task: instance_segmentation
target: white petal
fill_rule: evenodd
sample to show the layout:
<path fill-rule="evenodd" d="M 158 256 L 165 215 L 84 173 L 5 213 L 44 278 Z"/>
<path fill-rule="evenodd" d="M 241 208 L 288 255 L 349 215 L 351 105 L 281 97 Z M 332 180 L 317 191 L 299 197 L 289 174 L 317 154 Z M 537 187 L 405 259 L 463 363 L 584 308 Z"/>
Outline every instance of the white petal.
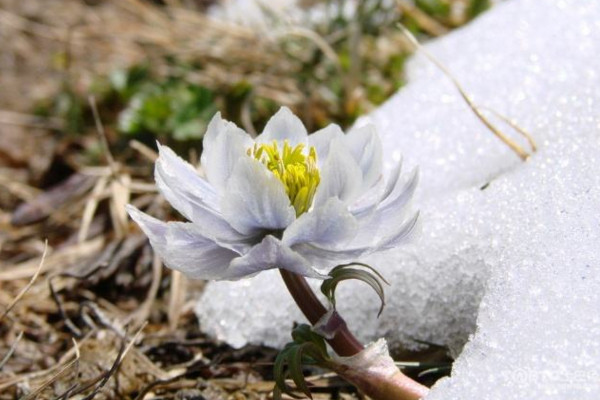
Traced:
<path fill-rule="evenodd" d="M 396 228 L 394 233 L 385 237 L 377 243 L 376 247 L 378 251 L 390 249 L 396 247 L 401 244 L 407 242 L 410 238 L 415 232 L 418 225 L 420 213 L 416 212 L 410 219 L 406 220 L 403 224 Z"/>
<path fill-rule="evenodd" d="M 356 217 L 359 218 L 369 214 L 374 211 L 379 204 L 380 204 L 383 197 L 384 187 L 385 183 L 381 177 L 370 189 L 365 192 L 354 202 L 353 202 L 349 208 L 350 212 Z"/>
<path fill-rule="evenodd" d="M 160 191 L 170 204 L 188 219 L 203 229 L 205 236 L 213 238 L 218 242 L 223 241 L 233 243 L 237 243 L 243 247 L 245 246 L 243 242 L 248 238 L 231 227 L 215 207 L 219 207 L 214 189 L 196 173 L 192 166 L 178 157 L 168 148 L 164 146 L 159 146 L 160 156 L 155 166 L 155 180 Z"/>
<path fill-rule="evenodd" d="M 406 221 L 407 212 L 409 211 L 408 205 L 412 197 L 418 181 L 418 174 L 416 169 L 408 181 L 402 184 L 397 182 L 393 189 L 391 194 L 370 214 L 355 215 L 359 223 L 358 232 L 350 245 L 355 247 L 368 246 L 372 244 L 374 240 L 394 236 Z"/>
<path fill-rule="evenodd" d="M 389 249 L 398 246 L 407 241 L 417 225 L 418 217 L 417 213 L 412 218 L 397 228 L 393 235 L 384 238 L 373 244 L 359 247 L 327 248 L 305 243 L 294 246 L 292 249 L 303 257 L 321 268 L 331 268 L 343 264 L 354 261 L 373 253 Z"/>
<path fill-rule="evenodd" d="M 187 197 L 193 197 L 201 200 L 208 206 L 212 208 L 218 208 L 218 195 L 213 186 L 201 177 L 193 166 L 175 154 L 169 147 L 157 144 L 159 152 L 159 157 L 156 163 L 156 169 L 160 169 L 161 178 L 167 184 L 172 187 L 174 191 L 185 192 Z"/>
<path fill-rule="evenodd" d="M 294 251 L 302 255 L 303 257 L 321 267 L 328 268 L 344 263 L 355 261 L 362 257 L 375 252 L 389 249 L 395 247 L 408 240 L 410 236 L 416 229 L 419 214 L 417 212 L 412 218 L 402 223 L 395 226 L 395 230 L 387 236 L 375 241 L 371 240 L 371 243 L 363 245 L 356 245 L 350 244 L 344 247 L 334 248 L 323 247 L 313 244 L 300 244 L 292 247 Z"/>
<path fill-rule="evenodd" d="M 130 215 L 148 237 L 153 248 L 168 267 L 180 271 L 190 278 L 197 279 L 222 279 L 230 262 L 240 255 L 236 252 L 222 247 L 200 233 L 198 227 L 190 223 L 172 222 L 166 223 L 158 220 L 138 210 L 134 207 L 128 205 L 127 209 Z"/>
<path fill-rule="evenodd" d="M 398 178 L 400 170 L 399 166 L 391 175 L 388 183 L 381 197 L 384 201 L 372 212 L 356 215 L 358 223 L 356 236 L 348 243 L 344 245 L 332 245 L 312 243 L 302 243 L 292 246 L 294 250 L 310 261 L 320 266 L 329 268 L 342 263 L 354 261 L 373 252 L 384 250 L 397 246 L 408 240 L 410 235 L 415 232 L 419 214 L 414 214 L 411 218 L 406 219 L 407 206 L 414 192 L 418 179 L 418 173 L 416 169 L 408 181 L 401 184 Z"/>
<path fill-rule="evenodd" d="M 292 223 L 295 218 L 295 212 L 286 193 L 283 185 L 272 172 L 257 160 L 247 157 L 240 160 L 237 164 L 228 183 L 227 188 L 222 200 L 222 212 L 224 217 L 234 229 L 243 234 L 250 235 L 261 231 L 280 230 L 285 228 Z"/>
<path fill-rule="evenodd" d="M 317 154 L 317 161 L 319 168 L 323 165 L 329 154 L 331 143 L 336 139 L 343 140 L 344 134 L 339 126 L 335 124 L 330 124 L 324 128 L 308 136 L 308 140 L 309 146 L 314 146 Z"/>
<path fill-rule="evenodd" d="M 305 244 L 299 244 L 293 247 L 293 250 L 318 268 L 325 270 L 329 270 L 338 265 L 347 263 L 358 260 L 362 256 L 368 254 L 368 248 L 338 250 L 326 249 L 315 245 L 303 243 Z"/>
<path fill-rule="evenodd" d="M 306 143 L 307 139 L 307 131 L 300 119 L 292 113 L 290 109 L 286 107 L 281 107 L 279 111 L 268 121 L 261 135 L 256 138 L 256 141 L 260 143 L 268 143 L 274 140 L 282 142 L 285 140 L 289 141 L 290 145 L 294 146 L 302 143 Z"/>
<path fill-rule="evenodd" d="M 135 207 L 127 203 L 126 209 L 131 218 L 137 223 L 146 235 L 150 238 L 153 245 L 155 244 L 159 247 L 165 245 L 166 241 L 167 223 L 159 220 L 144 213 Z"/>
<path fill-rule="evenodd" d="M 273 236 L 269 235 L 264 238 L 262 242 L 252 248 L 247 254 L 232 261 L 229 269 L 227 279 L 237 279 L 254 274 L 268 269 L 277 268 L 285 269 L 303 276 L 322 279 L 326 277 L 315 270 L 309 262 L 301 256 L 283 244 Z"/>
<path fill-rule="evenodd" d="M 209 125 L 203 141 L 203 150 L 201 158 L 201 163 L 209 182 L 221 193 L 224 191 L 228 180 L 238 160 L 243 157 L 247 157 L 246 151 L 253 146 L 253 141 L 248 134 L 233 123 L 221 119 L 220 112 L 214 116 Z"/>
<path fill-rule="evenodd" d="M 401 159 L 392 170 L 387 179 L 386 187 L 382 196 L 382 201 L 386 199 L 393 191 L 397 185 L 399 181 L 402 169 L 402 159 Z"/>
<path fill-rule="evenodd" d="M 313 203 L 315 207 L 322 206 L 330 197 L 336 197 L 346 203 L 350 203 L 357 198 L 360 193 L 362 182 L 362 172 L 347 148 L 342 144 L 340 140 L 334 140 L 331 145 L 332 147 L 327 158 L 320 171 L 321 175 L 321 181 L 317 189 Z"/>
<path fill-rule="evenodd" d="M 345 137 L 345 143 L 350 150 L 354 158 L 360 167 L 363 175 L 362 190 L 364 191 L 371 187 L 380 177 L 382 172 L 382 145 L 374 125 L 370 124 L 360 128 L 351 130 Z"/>
<path fill-rule="evenodd" d="M 383 184 L 383 179 L 378 180 L 375 186 L 369 190 L 356 202 L 349 208 L 351 212 L 356 218 L 361 218 L 366 216 L 375 210 L 375 208 L 388 199 L 398 186 L 402 167 L 402 162 L 400 161 L 394 168 L 388 177 L 385 187 L 381 193 L 378 192 L 379 186 Z"/>
<path fill-rule="evenodd" d="M 303 214 L 285 230 L 282 240 L 285 245 L 290 246 L 300 243 L 313 243 L 330 246 L 336 245 L 342 245 L 350 240 L 356 235 L 357 221 L 348 210 L 346 205 L 338 199 L 334 197 L 329 199 L 323 206 L 316 208 L 309 212 Z"/>
<path fill-rule="evenodd" d="M 227 125 L 229 122 L 223 119 L 222 118 L 221 112 L 217 112 L 213 117 L 209 123 L 207 129 L 203 138 L 203 148 L 209 147 L 213 145 L 215 139 L 219 136 L 222 131 L 226 129 Z"/>
<path fill-rule="evenodd" d="M 405 207 L 412 198 L 416 189 L 419 179 L 419 171 L 416 167 L 410 175 L 410 177 L 406 183 L 402 184 L 397 180 L 393 187 L 391 193 L 382 200 L 382 204 L 379 208 L 383 210 L 391 209 L 399 209 Z"/>

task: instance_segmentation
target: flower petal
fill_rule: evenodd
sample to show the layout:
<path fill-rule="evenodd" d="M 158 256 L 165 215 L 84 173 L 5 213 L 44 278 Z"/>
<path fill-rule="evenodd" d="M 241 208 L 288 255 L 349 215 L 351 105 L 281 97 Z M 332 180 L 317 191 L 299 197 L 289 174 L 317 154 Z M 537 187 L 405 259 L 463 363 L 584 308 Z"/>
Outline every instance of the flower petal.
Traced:
<path fill-rule="evenodd" d="M 285 230 L 282 240 L 285 245 L 290 246 L 300 243 L 315 243 L 318 245 L 333 245 L 346 243 L 356 235 L 357 221 L 348 210 L 346 205 L 342 201 L 335 197 L 327 200 L 323 206 L 316 208 L 309 212 L 303 214 Z"/>
<path fill-rule="evenodd" d="M 320 273 L 313 268 L 311 263 L 285 245 L 273 236 L 269 235 L 264 238 L 262 242 L 252 248 L 247 254 L 232 261 L 228 271 L 228 277 L 225 279 L 238 279 L 246 276 L 253 275 L 264 270 L 275 268 L 281 268 L 307 277 L 323 279 L 327 276 Z"/>
<path fill-rule="evenodd" d="M 400 209 L 405 207 L 412 198 L 416 189 L 419 179 L 419 171 L 417 167 L 411 172 L 409 180 L 402 184 L 401 185 L 399 179 L 397 179 L 390 193 L 383 198 L 379 209 L 383 210 L 392 209 Z M 389 191 L 389 186 L 386 192 L 387 194 Z M 390 178 L 394 179 L 393 174 Z"/>
<path fill-rule="evenodd" d="M 260 162 L 249 157 L 245 157 L 239 160 L 228 183 L 226 191 L 223 196 L 221 209 L 224 217 L 234 229 L 243 234 L 248 235 L 263 231 L 282 230 L 293 222 L 295 218 L 295 212 L 285 191 L 283 184 Z"/>
<path fill-rule="evenodd" d="M 338 265 L 347 263 L 358 260 L 362 256 L 368 254 L 368 248 L 362 248 L 338 250 L 323 248 L 313 244 L 304 243 L 293 246 L 293 250 L 307 260 L 320 268 L 320 269 L 329 270 Z"/>
<path fill-rule="evenodd" d="M 377 250 L 375 251 L 380 251 L 390 249 L 395 247 L 407 241 L 417 230 L 419 224 L 419 220 L 420 212 L 417 211 L 412 217 L 407 220 L 398 228 L 396 228 L 394 233 L 386 237 L 378 242 L 376 246 Z"/>
<path fill-rule="evenodd" d="M 190 164 L 178 156 L 168 147 L 157 143 L 159 153 L 159 157 L 156 163 L 155 174 L 159 168 L 160 178 L 164 181 L 176 191 L 184 193 L 186 197 L 193 197 L 199 199 L 208 206 L 214 209 L 218 209 L 218 195 L 213 186 L 200 176 L 195 168 Z"/>
<path fill-rule="evenodd" d="M 357 247 L 368 246 L 373 242 L 374 238 L 384 238 L 394 236 L 406 221 L 406 215 L 409 209 L 408 204 L 411 199 L 416 187 L 418 180 L 418 170 L 415 169 L 408 181 L 402 184 L 397 180 L 391 191 L 372 213 L 368 214 L 355 215 L 359 223 L 358 232 L 349 246 L 353 246 Z M 389 184 L 384 195 L 390 191 Z"/>
<path fill-rule="evenodd" d="M 374 185 L 380 177 L 382 172 L 382 145 L 374 125 L 370 124 L 360 128 L 350 130 L 346 135 L 344 141 L 361 169 L 363 175 L 362 188 L 362 192 Z"/>
<path fill-rule="evenodd" d="M 269 143 L 275 140 L 282 142 L 287 139 L 292 147 L 302 143 L 306 143 L 307 139 L 307 131 L 300 119 L 292 113 L 290 109 L 286 107 L 281 107 L 279 111 L 268 121 L 261 135 L 256 138 L 256 141 L 260 143 Z"/>
<path fill-rule="evenodd" d="M 246 157 L 246 153 L 247 149 L 252 147 L 253 141 L 251 137 L 244 131 L 231 122 L 222 119 L 220 113 L 217 113 L 210 122 L 203 140 L 203 150 L 201 158 L 201 163 L 206 174 L 208 181 L 221 193 L 224 191 L 228 180 L 238 160 L 242 157 Z"/>
<path fill-rule="evenodd" d="M 237 252 L 224 248 L 202 235 L 198 227 L 190 223 L 173 222 L 165 223 L 150 216 L 129 205 L 127 210 L 132 218 L 140 227 L 148 237 L 153 248 L 160 257 L 169 268 L 180 271 L 190 278 L 197 279 L 222 279 L 227 270 L 228 266 L 233 259 L 239 256 Z"/>
<path fill-rule="evenodd" d="M 167 146 L 159 146 L 160 155 L 155 167 L 155 178 L 157 186 L 167 201 L 185 217 L 203 229 L 205 236 L 213 238 L 218 242 L 222 241 L 239 244 L 244 247 L 243 242 L 248 238 L 231 227 L 218 210 L 218 198 L 211 185 L 199 176 L 191 165 L 178 157 Z"/>
<path fill-rule="evenodd" d="M 381 193 L 378 192 L 380 186 L 383 185 L 383 179 L 379 179 L 373 187 L 355 203 L 350 207 L 350 211 L 356 218 L 361 218 L 367 215 L 376 209 L 380 204 L 388 199 L 394 190 L 398 186 L 402 165 L 402 160 L 396 164 L 396 165 L 388 177 L 385 187 Z"/>
<path fill-rule="evenodd" d="M 315 207 L 322 206 L 330 197 L 336 197 L 346 203 L 351 203 L 360 193 L 362 182 L 362 172 L 348 149 L 344 146 L 340 140 L 334 140 L 331 144 L 332 148 L 321 170 L 321 181 L 317 189 L 313 203 Z"/>
<path fill-rule="evenodd" d="M 319 168 L 323 165 L 329 154 L 331 143 L 336 139 L 343 140 L 344 134 L 340 127 L 335 124 L 330 124 L 324 128 L 315 132 L 308 136 L 308 140 L 309 146 L 314 146 L 317 154 L 317 161 Z"/>
<path fill-rule="evenodd" d="M 293 250 L 300 254 L 306 259 L 324 268 L 330 268 L 337 265 L 348 262 L 355 261 L 360 258 L 375 252 L 389 249 L 399 245 L 407 240 L 414 231 L 417 224 L 419 214 L 417 212 L 413 217 L 397 227 L 394 233 L 375 242 L 376 243 L 355 247 L 349 245 L 339 248 L 327 248 L 311 244 L 304 243 L 292 247 Z"/>

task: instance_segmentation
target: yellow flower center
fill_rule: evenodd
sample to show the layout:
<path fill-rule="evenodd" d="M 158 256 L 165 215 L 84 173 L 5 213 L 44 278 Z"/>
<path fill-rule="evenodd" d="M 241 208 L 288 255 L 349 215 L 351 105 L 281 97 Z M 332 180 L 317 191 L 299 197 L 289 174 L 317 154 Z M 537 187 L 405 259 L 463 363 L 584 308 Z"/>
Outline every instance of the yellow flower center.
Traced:
<path fill-rule="evenodd" d="M 317 166 L 317 158 L 315 148 L 311 146 L 307 156 L 303 152 L 305 147 L 302 143 L 294 147 L 291 146 L 287 140 L 283 142 L 283 147 L 281 150 L 276 140 L 269 144 L 256 144 L 251 148 L 248 149 L 247 154 L 264 164 L 282 183 L 293 207 L 296 212 L 296 216 L 299 216 L 308 210 L 312 204 L 316 189 L 320 181 L 320 175 Z"/>

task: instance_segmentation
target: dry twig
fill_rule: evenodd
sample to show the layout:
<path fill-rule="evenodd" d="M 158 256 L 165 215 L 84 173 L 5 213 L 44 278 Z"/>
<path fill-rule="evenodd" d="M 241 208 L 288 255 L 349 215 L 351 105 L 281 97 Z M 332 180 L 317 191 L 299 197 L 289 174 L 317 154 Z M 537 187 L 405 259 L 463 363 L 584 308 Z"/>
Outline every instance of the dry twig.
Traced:
<path fill-rule="evenodd" d="M 519 145 L 507 136 L 488 120 L 482 112 L 480 107 L 476 105 L 457 80 L 446 67 L 418 42 L 416 38 L 403 25 L 397 24 L 402 32 L 416 48 L 420 51 L 449 78 L 469 107 L 480 121 L 495 135 L 512 150 L 523 160 L 527 160 L 531 155 Z M 519 133 L 526 137 L 532 148 L 532 152 L 536 151 L 535 143 L 532 137 L 521 128 L 516 128 Z M 510 121 L 505 116 L 499 116 L 506 121 Z M 510 124 L 514 127 L 516 124 L 511 121 Z M 494 114 L 499 115 L 496 111 Z"/>
<path fill-rule="evenodd" d="M 0 322 L 6 316 L 31 287 L 39 275 L 43 267 L 47 252 L 48 246 L 46 239 L 44 250 L 37 269 L 26 286 L 22 289 L 0 317 Z"/>

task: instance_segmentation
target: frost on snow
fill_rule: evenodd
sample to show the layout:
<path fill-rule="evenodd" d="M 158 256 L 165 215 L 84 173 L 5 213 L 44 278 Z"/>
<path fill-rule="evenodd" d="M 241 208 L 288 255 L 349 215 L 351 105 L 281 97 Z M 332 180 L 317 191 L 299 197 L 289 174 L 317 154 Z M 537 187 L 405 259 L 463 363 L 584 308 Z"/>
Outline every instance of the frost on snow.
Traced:
<path fill-rule="evenodd" d="M 411 62 L 409 84 L 368 118 L 380 128 L 388 170 L 401 152 L 407 167 L 420 165 L 421 185 L 416 193 L 415 206 L 421 210 L 423 232 L 414 244 L 365 260 L 383 272 L 392 285 L 387 290 L 388 305 L 380 318 L 376 318 L 378 302 L 369 289 L 358 284 L 342 284 L 338 297 L 341 312 L 364 341 L 385 336 L 393 347 L 415 348 L 420 340 L 448 346 L 457 358 L 450 378 L 438 382 L 427 399 L 598 399 L 600 395 L 600 187 L 600 2 L 549 0 L 513 0 L 499 5 L 467 26 L 427 46 L 457 77 L 477 103 L 491 108 L 515 120 L 536 138 L 540 150 L 525 164 L 475 119 L 446 77 L 420 56 Z M 292 320 L 303 321 L 276 273 L 264 273 L 254 279 L 235 283 L 211 283 L 196 307 L 203 329 L 237 346 L 253 341 L 278 346 L 287 341 Z"/>

